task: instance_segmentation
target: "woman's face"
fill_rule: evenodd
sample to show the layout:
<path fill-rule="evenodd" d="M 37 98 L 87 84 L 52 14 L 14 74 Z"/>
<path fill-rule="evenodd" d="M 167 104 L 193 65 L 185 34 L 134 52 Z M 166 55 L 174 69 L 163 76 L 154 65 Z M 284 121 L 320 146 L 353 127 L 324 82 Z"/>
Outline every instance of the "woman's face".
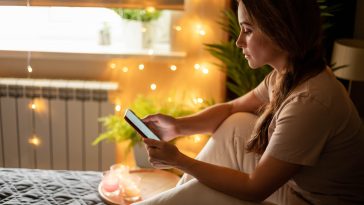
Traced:
<path fill-rule="evenodd" d="M 238 18 L 241 29 L 240 34 L 236 42 L 237 47 L 241 48 L 244 56 L 247 60 L 250 67 L 253 68 L 258 68 L 263 66 L 267 64 L 271 66 L 276 69 L 282 69 L 284 65 L 286 59 L 282 50 L 269 38 L 260 30 L 250 18 L 242 2 L 239 0 L 238 14 Z"/>

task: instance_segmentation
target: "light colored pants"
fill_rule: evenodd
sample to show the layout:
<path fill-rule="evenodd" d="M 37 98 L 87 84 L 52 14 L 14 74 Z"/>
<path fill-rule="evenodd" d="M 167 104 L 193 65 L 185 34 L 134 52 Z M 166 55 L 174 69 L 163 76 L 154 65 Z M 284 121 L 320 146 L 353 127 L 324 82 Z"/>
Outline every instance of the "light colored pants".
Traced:
<path fill-rule="evenodd" d="M 259 158 L 258 156 L 252 153 L 246 153 L 245 149 L 246 141 L 250 136 L 257 118 L 255 115 L 247 113 L 236 113 L 225 120 L 211 137 L 196 159 L 213 164 L 227 167 L 247 173 L 251 173 L 255 168 Z M 198 182 L 195 178 L 185 173 L 176 187 L 153 197 L 149 199 L 135 204 L 136 205 L 188 205 L 192 204 L 201 205 L 207 205 L 216 204 L 221 205 L 225 204 L 234 205 L 255 205 L 259 203 L 243 201 L 212 189 Z M 266 201 L 260 204 L 303 204 L 301 203 L 287 202 L 287 195 L 289 187 L 286 184 L 270 196 Z"/>

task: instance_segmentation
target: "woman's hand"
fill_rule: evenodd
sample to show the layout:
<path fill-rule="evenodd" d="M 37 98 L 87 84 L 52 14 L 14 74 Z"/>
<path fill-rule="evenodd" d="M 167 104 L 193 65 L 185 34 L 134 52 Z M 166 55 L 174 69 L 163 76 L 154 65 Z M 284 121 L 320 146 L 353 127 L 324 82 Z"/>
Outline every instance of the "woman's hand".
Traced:
<path fill-rule="evenodd" d="M 158 168 L 169 168 L 172 166 L 177 166 L 179 161 L 184 155 L 180 152 L 176 146 L 167 142 L 154 140 L 153 139 L 143 138 L 143 140 L 146 145 L 147 151 L 149 156 L 149 160 L 153 167 Z"/>
<path fill-rule="evenodd" d="M 178 132 L 176 124 L 177 124 L 177 120 L 173 117 L 161 114 L 157 114 L 155 115 L 150 115 L 143 119 L 143 121 L 161 140 L 165 141 L 169 141 L 173 139 L 178 136 Z"/>

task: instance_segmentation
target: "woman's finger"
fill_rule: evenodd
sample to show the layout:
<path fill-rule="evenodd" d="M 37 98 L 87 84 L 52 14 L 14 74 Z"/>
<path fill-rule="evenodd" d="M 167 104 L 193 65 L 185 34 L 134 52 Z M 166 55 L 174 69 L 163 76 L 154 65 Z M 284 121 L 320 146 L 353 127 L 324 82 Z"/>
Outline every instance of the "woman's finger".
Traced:
<path fill-rule="evenodd" d="M 147 138 L 143 138 L 143 142 L 147 145 L 151 147 L 161 148 L 163 143 L 163 142 Z"/>
<path fill-rule="evenodd" d="M 147 116 L 141 120 L 145 123 L 150 122 L 157 121 L 156 117 L 157 119 L 157 115 L 149 115 Z"/>

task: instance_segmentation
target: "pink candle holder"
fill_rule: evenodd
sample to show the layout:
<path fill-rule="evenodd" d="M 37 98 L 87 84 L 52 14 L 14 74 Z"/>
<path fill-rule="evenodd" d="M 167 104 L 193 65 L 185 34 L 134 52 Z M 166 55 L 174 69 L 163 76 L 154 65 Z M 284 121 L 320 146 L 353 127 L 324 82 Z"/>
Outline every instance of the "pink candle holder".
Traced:
<path fill-rule="evenodd" d="M 110 197 L 114 197 L 119 195 L 120 193 L 120 180 L 118 176 L 114 172 L 106 171 L 104 173 L 103 171 L 102 186 L 103 190 L 106 196 Z"/>

